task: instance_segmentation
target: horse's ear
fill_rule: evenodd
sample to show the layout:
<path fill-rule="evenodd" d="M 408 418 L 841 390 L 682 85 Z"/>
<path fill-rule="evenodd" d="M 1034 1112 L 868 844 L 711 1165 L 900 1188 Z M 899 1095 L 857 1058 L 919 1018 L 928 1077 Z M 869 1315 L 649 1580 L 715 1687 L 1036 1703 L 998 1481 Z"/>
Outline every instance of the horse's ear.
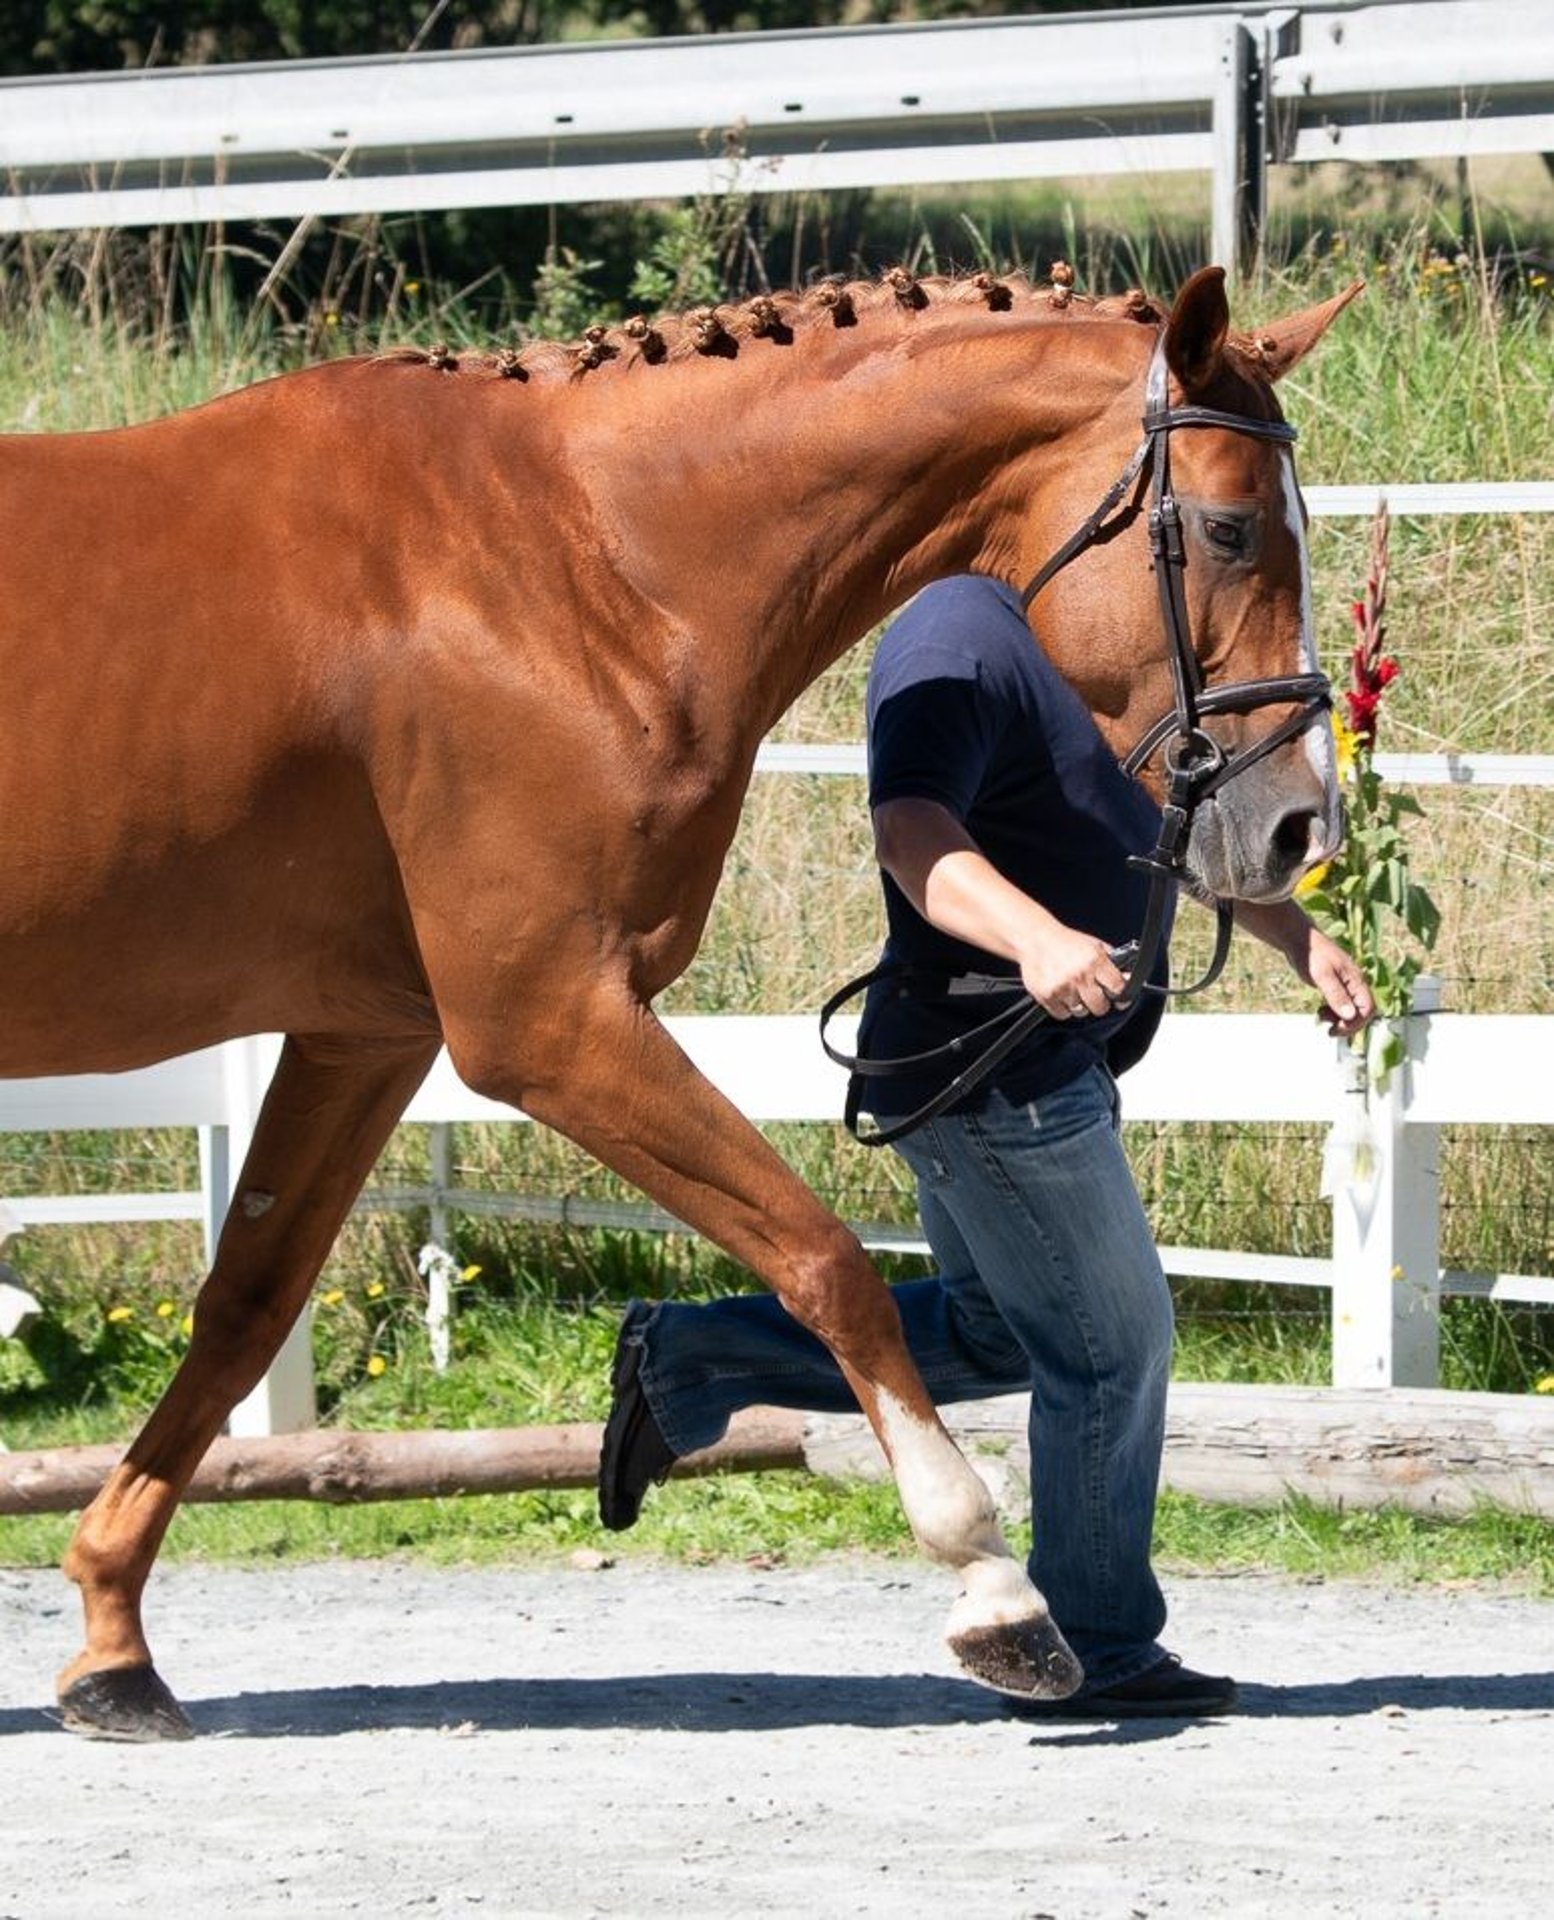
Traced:
<path fill-rule="evenodd" d="M 1356 281 L 1328 300 L 1265 326 L 1256 335 L 1261 361 L 1270 378 L 1278 380 L 1303 359 L 1319 341 L 1338 314 L 1363 290 L 1364 281 Z"/>
<path fill-rule="evenodd" d="M 1166 325 L 1165 349 L 1168 365 L 1185 393 L 1201 390 L 1210 383 L 1220 360 L 1229 329 L 1229 313 L 1223 268 L 1212 266 L 1196 271 L 1179 291 Z"/>

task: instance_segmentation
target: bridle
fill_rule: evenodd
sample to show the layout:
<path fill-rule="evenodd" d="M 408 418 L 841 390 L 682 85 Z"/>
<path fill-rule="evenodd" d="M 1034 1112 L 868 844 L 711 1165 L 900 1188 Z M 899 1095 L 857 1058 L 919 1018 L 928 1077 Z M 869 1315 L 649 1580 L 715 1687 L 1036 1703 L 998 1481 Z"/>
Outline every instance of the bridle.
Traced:
<path fill-rule="evenodd" d="M 1129 864 L 1152 875 L 1151 895 L 1127 986 L 1112 1004 L 1128 1007 L 1145 988 L 1160 939 L 1166 883 L 1184 882 L 1187 843 L 1194 810 L 1229 781 L 1308 728 L 1332 703 L 1328 678 L 1317 671 L 1205 686 L 1192 638 L 1184 581 L 1186 555 L 1180 508 L 1171 483 L 1170 435 L 1181 429 L 1216 428 L 1290 447 L 1298 440 L 1294 425 L 1200 406 L 1169 404 L 1165 329 L 1160 330 L 1146 376 L 1143 437 L 1125 469 L 1090 516 L 1030 579 L 1020 598 L 1026 612 L 1047 583 L 1100 537 L 1144 470 L 1150 470 L 1149 548 L 1173 685 L 1173 708 L 1144 732 L 1122 763 L 1124 772 L 1135 777 L 1159 749 L 1164 749 L 1165 798 L 1155 847 L 1149 855 L 1131 857 Z M 1199 723 L 1205 716 L 1241 714 L 1288 702 L 1296 711 L 1230 758 Z M 1229 948 L 1231 904 L 1219 899 L 1215 953 L 1205 974 L 1191 987 L 1171 990 L 1183 994 L 1201 991 L 1217 980 Z"/>
<path fill-rule="evenodd" d="M 1170 435 L 1179 429 L 1216 428 L 1289 447 L 1298 439 L 1292 424 L 1194 405 L 1170 406 L 1165 328 L 1161 329 L 1147 370 L 1141 440 L 1126 466 L 1092 513 L 1035 573 L 1020 594 L 1026 612 L 1046 585 L 1104 535 L 1118 513 L 1133 511 L 1130 498 L 1144 473 L 1150 474 L 1149 547 L 1172 677 L 1173 707 L 1143 733 L 1121 764 L 1134 777 L 1163 748 L 1165 788 L 1160 827 L 1151 853 L 1130 857 L 1128 865 L 1150 875 L 1150 888 L 1139 936 L 1112 955 L 1127 976 L 1112 1008 L 1130 1008 L 1145 991 L 1183 995 L 1201 992 L 1218 979 L 1228 954 L 1233 922 L 1231 902 L 1216 898 L 1217 929 L 1213 955 L 1202 977 L 1186 988 L 1149 985 L 1164 935 L 1169 889 L 1188 882 L 1186 854 L 1194 811 L 1225 784 L 1310 727 L 1331 705 L 1331 683 L 1317 671 L 1206 686 L 1194 647 L 1185 590 L 1186 553 L 1180 508 L 1171 484 Z M 881 1146 L 908 1133 L 965 1096 L 1046 1016 L 1018 981 L 1002 976 L 965 976 L 948 983 L 948 992 L 1020 991 L 1023 999 L 942 1047 L 892 1060 L 868 1060 L 833 1048 L 825 1032 L 836 1011 L 891 970 L 887 966 L 850 982 L 827 1000 L 820 1017 L 822 1047 L 852 1074 L 845 1119 L 862 1143 Z M 961 1057 L 982 1039 L 990 1044 L 927 1103 L 907 1117 L 866 1136 L 856 1124 L 862 1080 L 917 1071 Z M 1259 738 L 1230 756 L 1201 726 L 1203 718 L 1285 704 L 1296 709 Z"/>

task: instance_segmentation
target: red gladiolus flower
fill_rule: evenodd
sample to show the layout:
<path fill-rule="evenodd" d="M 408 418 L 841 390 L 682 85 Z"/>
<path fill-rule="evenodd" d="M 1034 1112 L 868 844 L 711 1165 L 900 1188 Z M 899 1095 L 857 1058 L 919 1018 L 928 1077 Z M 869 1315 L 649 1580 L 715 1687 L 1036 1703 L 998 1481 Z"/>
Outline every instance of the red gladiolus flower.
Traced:
<path fill-rule="evenodd" d="M 1351 730 L 1361 750 L 1374 750 L 1379 707 L 1384 689 L 1398 676 L 1397 660 L 1383 654 L 1387 573 L 1387 516 L 1383 507 L 1373 527 L 1371 561 L 1364 597 L 1350 603 L 1357 638 L 1351 650 L 1350 687 L 1345 694 Z"/>
<path fill-rule="evenodd" d="M 1380 696 L 1379 690 L 1361 689 L 1349 691 L 1346 695 L 1350 729 L 1359 745 L 1368 750 L 1375 748 L 1376 725 Z"/>

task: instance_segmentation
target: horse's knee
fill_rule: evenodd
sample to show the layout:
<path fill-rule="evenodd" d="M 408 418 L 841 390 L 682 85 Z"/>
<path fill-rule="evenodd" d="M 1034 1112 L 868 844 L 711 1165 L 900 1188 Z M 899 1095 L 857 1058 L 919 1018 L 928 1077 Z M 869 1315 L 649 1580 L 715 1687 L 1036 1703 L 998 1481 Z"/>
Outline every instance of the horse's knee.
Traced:
<path fill-rule="evenodd" d="M 252 1347 L 256 1350 L 283 1340 L 297 1314 L 294 1301 L 280 1298 L 280 1290 L 271 1276 L 225 1269 L 219 1263 L 197 1294 L 192 1311 L 191 1355 L 206 1361 Z"/>
<path fill-rule="evenodd" d="M 900 1339 L 900 1318 L 888 1289 L 877 1273 L 855 1234 L 840 1221 L 828 1220 L 788 1254 L 777 1292 L 789 1312 L 838 1354 L 873 1355 L 882 1343 Z"/>

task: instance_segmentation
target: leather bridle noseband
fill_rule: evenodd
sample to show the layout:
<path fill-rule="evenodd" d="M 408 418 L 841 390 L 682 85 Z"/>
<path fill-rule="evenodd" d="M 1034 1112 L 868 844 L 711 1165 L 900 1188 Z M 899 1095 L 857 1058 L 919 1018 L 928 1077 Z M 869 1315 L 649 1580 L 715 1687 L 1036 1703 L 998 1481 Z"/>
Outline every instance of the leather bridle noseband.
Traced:
<path fill-rule="evenodd" d="M 1193 644 L 1184 583 L 1186 553 L 1180 508 L 1170 481 L 1170 435 L 1182 429 L 1217 428 L 1287 446 L 1298 436 L 1292 424 L 1194 405 L 1170 406 L 1165 328 L 1160 329 L 1146 377 L 1142 440 L 1095 510 L 1032 577 L 1020 596 L 1026 612 L 1049 581 L 1104 535 L 1119 511 L 1132 512 L 1130 497 L 1146 470 L 1150 475 L 1149 544 L 1173 685 L 1173 708 L 1145 731 L 1121 764 L 1134 777 L 1162 747 L 1166 792 L 1155 846 L 1149 854 L 1130 857 L 1129 865 L 1151 876 L 1140 936 L 1112 956 L 1127 972 L 1125 988 L 1111 1000 L 1114 1008 L 1129 1008 L 1145 991 L 1189 995 L 1216 981 L 1227 958 L 1232 928 L 1232 904 L 1218 898 L 1215 949 L 1206 972 L 1188 988 L 1151 987 L 1150 978 L 1163 939 L 1170 886 L 1188 883 L 1186 857 L 1193 812 L 1222 786 L 1304 731 L 1331 706 L 1331 683 L 1318 671 L 1206 686 Z M 887 965 L 850 982 L 827 1000 L 820 1017 L 822 1047 L 831 1059 L 851 1071 L 846 1123 L 863 1144 L 882 1145 L 899 1138 L 961 1100 L 1047 1015 L 1029 995 L 945 1046 L 893 1060 L 868 1060 L 833 1048 L 825 1033 L 833 1014 L 860 992 L 895 970 Z M 869 1135 L 859 1131 L 857 1119 L 862 1080 L 928 1069 L 960 1057 L 984 1038 L 987 1048 L 916 1112 Z M 1231 756 L 1201 727 L 1202 719 L 1289 703 L 1296 711 Z M 947 983 L 950 992 L 1024 991 L 1021 981 L 1003 976 L 963 976 Z"/>

